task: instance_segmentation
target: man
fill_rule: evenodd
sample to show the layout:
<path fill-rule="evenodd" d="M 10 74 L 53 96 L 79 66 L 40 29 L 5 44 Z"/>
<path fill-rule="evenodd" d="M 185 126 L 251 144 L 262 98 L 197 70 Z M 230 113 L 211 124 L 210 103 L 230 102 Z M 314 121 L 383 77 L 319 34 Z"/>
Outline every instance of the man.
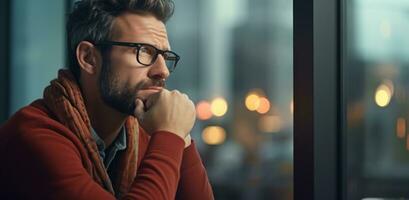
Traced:
<path fill-rule="evenodd" d="M 213 199 L 212 189 L 194 143 L 191 139 L 189 133 L 194 125 L 195 113 L 194 105 L 187 95 L 176 91 L 165 90 L 165 81 L 180 59 L 170 48 L 164 23 L 173 13 L 173 3 L 169 0 L 83 0 L 76 3 L 67 23 L 70 70 L 60 70 L 58 77 L 45 89 L 43 98 L 36 101 L 19 111 L 0 128 L 0 151 L 2 155 L 0 167 L 0 199 L 116 199 Z"/>

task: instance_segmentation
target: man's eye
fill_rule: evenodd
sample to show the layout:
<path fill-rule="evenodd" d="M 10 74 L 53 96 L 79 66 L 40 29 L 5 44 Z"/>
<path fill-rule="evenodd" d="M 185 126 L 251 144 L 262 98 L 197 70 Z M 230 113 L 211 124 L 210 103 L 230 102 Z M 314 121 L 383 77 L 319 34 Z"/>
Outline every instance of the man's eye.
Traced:
<path fill-rule="evenodd" d="M 155 49 L 151 47 L 143 46 L 142 48 L 141 46 L 140 52 L 143 53 L 151 55 L 154 55 L 155 51 Z"/>

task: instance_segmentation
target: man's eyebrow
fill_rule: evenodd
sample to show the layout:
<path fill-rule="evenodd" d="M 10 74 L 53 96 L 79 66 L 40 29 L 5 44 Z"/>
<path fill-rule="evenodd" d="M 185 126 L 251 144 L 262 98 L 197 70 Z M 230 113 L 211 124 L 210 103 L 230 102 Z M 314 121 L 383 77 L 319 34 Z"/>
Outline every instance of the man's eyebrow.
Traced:
<path fill-rule="evenodd" d="M 160 49 L 164 51 L 170 51 L 171 50 L 170 46 L 164 46 L 164 48 L 158 48 L 161 46 L 159 45 L 153 45 L 157 48 Z"/>
<path fill-rule="evenodd" d="M 171 49 L 170 44 L 166 44 L 162 46 L 160 43 L 154 42 L 156 43 L 151 44 L 154 46 L 158 49 L 165 51 L 170 51 Z"/>
<path fill-rule="evenodd" d="M 171 51 L 171 46 L 168 42 L 168 45 L 166 46 L 164 50 Z"/>
<path fill-rule="evenodd" d="M 171 49 L 170 45 L 168 46 L 163 46 L 165 48 L 162 48 L 162 46 L 163 45 L 161 45 L 158 43 L 143 42 L 141 43 L 143 43 L 151 45 L 160 50 L 167 51 L 171 51 Z"/>

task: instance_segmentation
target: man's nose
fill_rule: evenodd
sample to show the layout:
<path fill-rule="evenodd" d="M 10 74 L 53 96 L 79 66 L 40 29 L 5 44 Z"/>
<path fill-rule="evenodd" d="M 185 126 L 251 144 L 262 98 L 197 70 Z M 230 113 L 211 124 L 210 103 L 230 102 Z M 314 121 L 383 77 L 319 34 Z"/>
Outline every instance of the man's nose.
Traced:
<path fill-rule="evenodd" d="M 157 80 L 162 80 L 167 79 L 170 73 L 166 64 L 165 60 L 162 55 L 158 55 L 158 57 L 155 62 L 151 65 L 148 74 L 149 78 Z"/>

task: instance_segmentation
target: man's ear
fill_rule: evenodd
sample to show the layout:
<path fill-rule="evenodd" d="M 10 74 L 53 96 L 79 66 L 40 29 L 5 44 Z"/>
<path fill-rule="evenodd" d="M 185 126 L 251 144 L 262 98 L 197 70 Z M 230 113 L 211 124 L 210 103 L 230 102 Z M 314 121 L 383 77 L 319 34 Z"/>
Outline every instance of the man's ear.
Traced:
<path fill-rule="evenodd" d="M 77 46 L 76 51 L 76 55 L 80 68 L 90 75 L 96 73 L 97 71 L 97 61 L 99 56 L 97 50 L 93 44 L 87 41 L 81 41 Z"/>

